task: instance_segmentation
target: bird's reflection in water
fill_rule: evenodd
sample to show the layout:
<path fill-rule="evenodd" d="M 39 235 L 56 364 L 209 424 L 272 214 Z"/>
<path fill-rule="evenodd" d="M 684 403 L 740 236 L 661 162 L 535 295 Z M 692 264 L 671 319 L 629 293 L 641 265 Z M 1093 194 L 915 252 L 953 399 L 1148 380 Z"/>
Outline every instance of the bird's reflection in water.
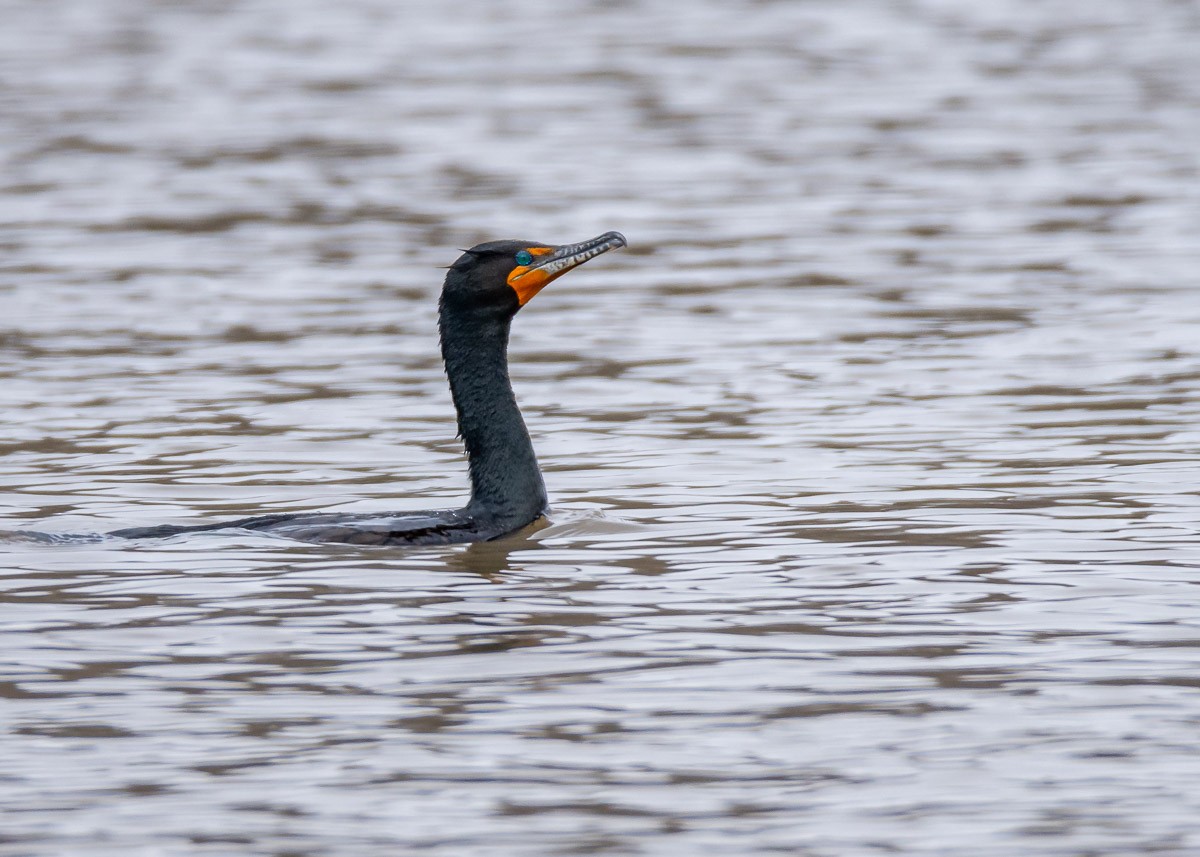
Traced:
<path fill-rule="evenodd" d="M 503 573 L 510 568 L 509 557 L 516 552 L 524 552 L 543 549 L 542 542 L 530 536 L 551 526 L 551 522 L 544 517 L 538 519 L 517 533 L 499 540 L 472 543 L 454 553 L 446 562 L 450 570 L 468 572 L 479 575 L 492 582 L 503 582 Z"/>

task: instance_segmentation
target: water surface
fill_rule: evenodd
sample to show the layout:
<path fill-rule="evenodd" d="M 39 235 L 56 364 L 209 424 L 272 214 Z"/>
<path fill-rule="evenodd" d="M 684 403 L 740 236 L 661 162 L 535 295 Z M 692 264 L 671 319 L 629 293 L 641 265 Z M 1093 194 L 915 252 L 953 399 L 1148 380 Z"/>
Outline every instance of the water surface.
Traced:
<path fill-rule="evenodd" d="M 0 529 L 73 533 L 280 511 L 439 508 L 461 501 L 467 482 L 436 346 L 435 295 L 457 248 L 504 236 L 564 243 L 619 228 L 632 244 L 554 283 L 514 323 L 512 372 L 556 509 L 549 527 L 499 544 L 408 550 L 313 546 L 237 533 L 56 547 L 3 541 L 0 853 L 15 855 L 680 855 L 1188 855 L 1200 852 L 1200 589 L 1200 292 L 1200 156 L 1200 15 L 1192 3 L 889 0 L 742 3 L 469 3 L 182 3 L 80 1 L 0 6 L 0 329 Z"/>

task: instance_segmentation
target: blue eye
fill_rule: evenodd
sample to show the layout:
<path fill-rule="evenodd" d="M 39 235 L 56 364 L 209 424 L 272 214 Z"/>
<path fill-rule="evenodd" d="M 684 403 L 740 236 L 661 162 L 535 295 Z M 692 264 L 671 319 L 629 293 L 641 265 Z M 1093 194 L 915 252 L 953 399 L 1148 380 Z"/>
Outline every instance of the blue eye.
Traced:
<path fill-rule="evenodd" d="M 532 254 L 525 250 L 521 250 L 515 254 L 515 260 L 519 266 L 527 266 L 531 264 L 533 260 Z"/>

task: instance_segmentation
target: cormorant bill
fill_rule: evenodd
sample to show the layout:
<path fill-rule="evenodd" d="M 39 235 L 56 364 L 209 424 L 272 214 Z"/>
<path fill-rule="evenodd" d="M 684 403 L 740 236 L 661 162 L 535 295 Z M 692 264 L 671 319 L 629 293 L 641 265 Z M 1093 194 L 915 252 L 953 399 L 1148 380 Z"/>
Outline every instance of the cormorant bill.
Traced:
<path fill-rule="evenodd" d="M 619 232 L 608 232 L 582 243 L 558 246 L 529 241 L 506 240 L 480 244 L 464 252 L 448 270 L 439 302 L 439 326 L 442 355 L 469 463 L 471 498 L 465 507 L 452 510 L 369 514 L 302 513 L 266 515 L 212 524 L 189 526 L 164 525 L 116 530 L 108 535 L 128 539 L 163 537 L 186 533 L 232 529 L 249 530 L 311 542 L 391 545 L 448 544 L 490 540 L 515 532 L 541 517 L 547 509 L 546 491 L 530 438 L 512 392 L 507 365 L 507 347 L 511 321 L 519 309 L 549 283 L 592 258 L 627 243 Z"/>

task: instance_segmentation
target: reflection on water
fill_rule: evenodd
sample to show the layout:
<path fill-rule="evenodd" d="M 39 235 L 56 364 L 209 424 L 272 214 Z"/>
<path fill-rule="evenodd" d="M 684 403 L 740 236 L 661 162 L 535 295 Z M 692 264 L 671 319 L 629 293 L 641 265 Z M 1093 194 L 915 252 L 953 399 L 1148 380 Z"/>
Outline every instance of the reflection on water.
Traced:
<path fill-rule="evenodd" d="M 4 854 L 665 854 L 1196 854 L 1198 533 L 1199 354 L 1198 15 L 1189 3 L 887 2 L 654 5 L 451 2 L 433 15 L 402 3 L 8 4 L 0 34 L 0 365 L 2 529 L 79 532 L 279 511 L 447 507 L 462 499 L 466 481 L 433 331 L 439 271 L 463 245 L 505 236 L 560 242 L 619 227 L 633 246 L 548 288 L 514 324 L 513 373 L 556 507 L 552 525 L 497 544 L 404 551 L 309 545 L 229 533 L 133 544 L 3 545 Z"/>

